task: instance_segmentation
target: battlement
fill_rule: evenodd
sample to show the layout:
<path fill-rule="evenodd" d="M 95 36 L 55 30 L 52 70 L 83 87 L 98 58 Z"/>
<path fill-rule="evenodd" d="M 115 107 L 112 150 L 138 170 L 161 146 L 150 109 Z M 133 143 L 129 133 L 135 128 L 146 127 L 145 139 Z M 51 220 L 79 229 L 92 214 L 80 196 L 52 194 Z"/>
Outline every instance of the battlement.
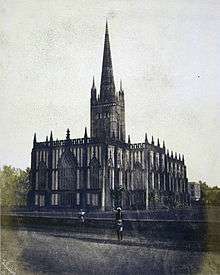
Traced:
<path fill-rule="evenodd" d="M 133 143 L 135 144 L 130 144 L 129 147 L 131 149 L 145 149 L 146 148 L 146 144 L 144 143 Z"/>
<path fill-rule="evenodd" d="M 67 142 L 67 140 L 57 140 L 53 141 L 49 141 L 37 142 L 34 144 L 34 148 L 38 148 L 51 147 L 49 146 L 55 147 L 66 146 Z M 72 139 L 68 140 L 68 142 L 70 146 L 75 145 L 81 145 L 85 144 L 94 143 L 95 141 L 94 139 L 90 138 L 75 138 L 77 139 Z"/>

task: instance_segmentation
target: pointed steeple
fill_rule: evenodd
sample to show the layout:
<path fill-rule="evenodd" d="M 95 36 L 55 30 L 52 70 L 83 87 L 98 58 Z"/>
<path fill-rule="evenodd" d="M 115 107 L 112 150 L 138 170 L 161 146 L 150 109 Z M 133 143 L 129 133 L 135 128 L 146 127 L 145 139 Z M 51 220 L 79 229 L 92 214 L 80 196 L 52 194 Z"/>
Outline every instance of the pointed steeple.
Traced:
<path fill-rule="evenodd" d="M 114 82 L 113 71 L 111 55 L 110 44 L 109 40 L 108 23 L 106 19 L 106 28 L 105 33 L 104 50 L 103 54 L 102 71 L 101 80 L 100 93 L 100 97 L 101 101 L 106 102 L 111 102 L 115 101 L 115 86 Z"/>

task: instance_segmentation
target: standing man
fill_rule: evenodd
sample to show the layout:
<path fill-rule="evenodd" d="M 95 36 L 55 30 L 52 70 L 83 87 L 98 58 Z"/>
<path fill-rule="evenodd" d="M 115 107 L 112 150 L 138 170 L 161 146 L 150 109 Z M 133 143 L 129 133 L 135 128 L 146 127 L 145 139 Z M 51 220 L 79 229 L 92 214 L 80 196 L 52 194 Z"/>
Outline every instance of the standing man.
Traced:
<path fill-rule="evenodd" d="M 117 233 L 118 241 L 122 241 L 123 237 L 123 230 L 122 215 L 122 209 L 119 207 L 117 207 L 116 212 L 116 225 Z"/>
<path fill-rule="evenodd" d="M 84 212 L 81 208 L 80 210 L 79 217 L 81 223 L 81 227 L 83 231 L 84 230 L 85 216 L 85 210 Z"/>

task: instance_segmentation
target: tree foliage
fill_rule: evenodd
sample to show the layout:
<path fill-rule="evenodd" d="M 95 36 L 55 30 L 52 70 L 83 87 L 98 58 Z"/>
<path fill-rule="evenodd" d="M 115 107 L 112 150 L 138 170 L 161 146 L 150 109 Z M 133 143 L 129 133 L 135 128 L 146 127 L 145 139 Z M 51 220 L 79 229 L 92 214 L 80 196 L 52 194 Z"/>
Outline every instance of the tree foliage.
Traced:
<path fill-rule="evenodd" d="M 0 177 L 1 199 L 1 206 L 9 207 L 18 206 L 26 206 L 27 200 L 27 194 L 30 188 L 30 170 L 29 168 L 25 169 L 27 170 L 17 169 L 11 166 L 3 166 L 3 167 L 0 171 Z"/>
<path fill-rule="evenodd" d="M 203 204 L 208 205 L 220 205 L 220 188 L 216 186 L 212 187 L 208 186 L 206 183 L 206 182 L 199 181 L 200 185 L 201 193 L 201 199 Z"/>

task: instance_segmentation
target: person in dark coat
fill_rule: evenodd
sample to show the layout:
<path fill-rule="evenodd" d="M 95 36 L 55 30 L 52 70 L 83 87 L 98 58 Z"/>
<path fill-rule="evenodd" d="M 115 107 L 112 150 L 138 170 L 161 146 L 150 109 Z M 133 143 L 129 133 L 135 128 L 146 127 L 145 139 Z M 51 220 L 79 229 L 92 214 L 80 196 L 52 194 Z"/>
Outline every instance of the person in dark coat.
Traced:
<path fill-rule="evenodd" d="M 116 229 L 117 233 L 118 241 L 122 241 L 123 237 L 123 229 L 122 214 L 122 209 L 119 207 L 117 207 L 116 212 Z"/>

